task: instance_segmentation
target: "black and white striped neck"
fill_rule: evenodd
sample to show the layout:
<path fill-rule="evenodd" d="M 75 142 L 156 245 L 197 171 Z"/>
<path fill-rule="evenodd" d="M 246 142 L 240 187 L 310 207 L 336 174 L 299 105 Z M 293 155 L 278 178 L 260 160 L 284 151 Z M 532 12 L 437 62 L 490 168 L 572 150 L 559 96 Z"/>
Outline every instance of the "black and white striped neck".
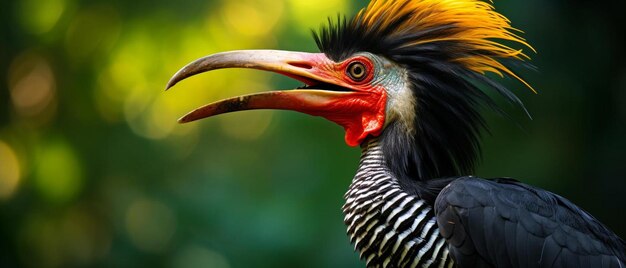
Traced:
<path fill-rule="evenodd" d="M 454 264 L 449 254 L 444 238 L 440 236 L 436 222 L 433 207 L 413 193 L 409 193 L 403 190 L 399 182 L 392 174 L 386 164 L 382 146 L 377 139 L 373 139 L 363 146 L 363 150 L 358 170 L 345 196 L 346 202 L 342 209 L 345 216 L 344 221 L 347 226 L 350 239 L 360 253 L 360 257 L 366 261 L 368 267 L 453 267 Z"/>

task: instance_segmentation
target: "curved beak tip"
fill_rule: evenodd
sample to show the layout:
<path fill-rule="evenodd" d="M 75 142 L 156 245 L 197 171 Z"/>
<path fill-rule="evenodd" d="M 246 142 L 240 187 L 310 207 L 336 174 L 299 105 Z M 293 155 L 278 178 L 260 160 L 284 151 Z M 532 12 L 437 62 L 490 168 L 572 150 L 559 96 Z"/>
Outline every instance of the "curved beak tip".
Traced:
<path fill-rule="evenodd" d="M 190 66 L 195 66 L 195 62 L 193 62 L 183 67 L 176 72 L 169 80 L 166 85 L 165 89 L 166 91 L 175 85 L 179 82 L 191 76 L 200 72 L 196 70 L 194 73 L 194 69 L 189 67 Z"/>
<path fill-rule="evenodd" d="M 194 120 L 190 120 L 189 116 L 187 115 L 185 115 L 181 117 L 176 121 L 180 124 L 183 124 L 188 123 Z"/>
<path fill-rule="evenodd" d="M 164 91 L 167 91 L 168 90 L 179 82 L 179 79 L 175 79 L 178 77 L 176 75 L 171 78 L 170 79 L 167 83 L 165 87 Z"/>

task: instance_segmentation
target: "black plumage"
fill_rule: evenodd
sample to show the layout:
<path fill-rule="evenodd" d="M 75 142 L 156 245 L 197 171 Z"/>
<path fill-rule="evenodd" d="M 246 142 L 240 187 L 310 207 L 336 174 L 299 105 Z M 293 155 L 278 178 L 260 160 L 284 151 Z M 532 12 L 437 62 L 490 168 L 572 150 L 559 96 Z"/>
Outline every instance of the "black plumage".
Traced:
<path fill-rule="evenodd" d="M 626 262 L 626 243 L 588 213 L 561 196 L 509 179 L 486 180 L 472 177 L 462 177 L 451 183 L 440 192 L 435 205 L 438 225 L 442 236 L 446 238 L 451 252 L 460 267 L 622 267 Z"/>

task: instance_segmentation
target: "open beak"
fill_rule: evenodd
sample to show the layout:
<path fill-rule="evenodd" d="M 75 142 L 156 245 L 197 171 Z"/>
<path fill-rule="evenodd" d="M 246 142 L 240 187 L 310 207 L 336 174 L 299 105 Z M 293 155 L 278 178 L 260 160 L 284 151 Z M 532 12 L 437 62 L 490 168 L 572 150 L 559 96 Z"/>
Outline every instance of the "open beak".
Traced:
<path fill-rule="evenodd" d="M 275 72 L 298 80 L 307 84 L 304 88 L 282 91 L 272 91 L 234 97 L 211 103 L 194 110 L 179 119 L 179 122 L 184 123 L 220 114 L 243 110 L 262 109 L 276 109 L 297 111 L 317 116 L 322 116 L 346 128 L 346 140 L 349 145 L 354 146 L 359 144 L 370 131 L 363 129 L 374 126 L 363 125 L 369 115 L 381 105 L 380 100 L 385 100 L 369 91 L 362 90 L 343 80 L 344 74 L 339 64 L 329 59 L 322 53 L 309 53 L 269 50 L 246 50 L 219 53 L 207 56 L 190 63 L 178 71 L 167 84 L 166 89 L 170 88 L 182 80 L 194 75 L 212 70 L 228 68 L 249 68 Z M 385 121 L 379 117 L 377 121 Z"/>

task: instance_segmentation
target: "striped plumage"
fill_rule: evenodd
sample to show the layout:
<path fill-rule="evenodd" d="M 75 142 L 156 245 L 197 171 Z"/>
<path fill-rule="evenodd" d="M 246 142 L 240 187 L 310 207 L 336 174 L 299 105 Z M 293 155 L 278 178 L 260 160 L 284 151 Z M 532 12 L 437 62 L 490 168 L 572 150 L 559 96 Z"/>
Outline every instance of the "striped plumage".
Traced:
<path fill-rule="evenodd" d="M 342 209 L 345 215 L 344 221 L 348 228 L 348 233 L 351 241 L 369 267 L 453 267 L 453 262 L 449 254 L 445 239 L 439 235 L 433 207 L 425 201 L 414 195 L 406 193 L 401 187 L 385 163 L 381 143 L 377 140 L 372 140 L 362 146 L 363 150 L 358 170 L 348 191 L 345 195 L 346 202 Z"/>

